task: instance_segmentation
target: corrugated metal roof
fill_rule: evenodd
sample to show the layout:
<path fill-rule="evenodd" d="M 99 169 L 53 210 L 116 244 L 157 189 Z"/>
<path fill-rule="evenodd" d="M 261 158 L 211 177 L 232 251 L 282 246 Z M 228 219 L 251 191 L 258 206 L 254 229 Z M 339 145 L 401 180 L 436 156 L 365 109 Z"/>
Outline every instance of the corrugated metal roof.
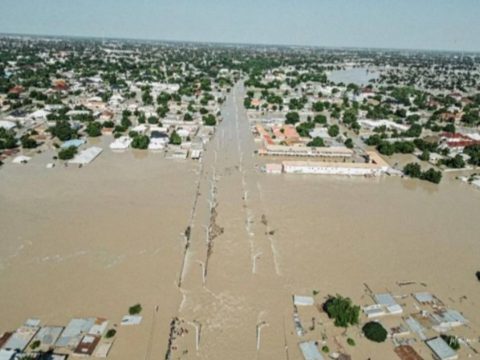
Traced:
<path fill-rule="evenodd" d="M 440 360 L 451 360 L 456 359 L 459 357 L 458 356 L 454 350 L 453 350 L 442 338 L 439 337 L 426 341 L 426 343 Z"/>
<path fill-rule="evenodd" d="M 307 341 L 309 342 L 304 342 L 299 344 L 299 346 L 305 360 L 323 360 L 323 358 L 316 345 L 314 341 Z"/>

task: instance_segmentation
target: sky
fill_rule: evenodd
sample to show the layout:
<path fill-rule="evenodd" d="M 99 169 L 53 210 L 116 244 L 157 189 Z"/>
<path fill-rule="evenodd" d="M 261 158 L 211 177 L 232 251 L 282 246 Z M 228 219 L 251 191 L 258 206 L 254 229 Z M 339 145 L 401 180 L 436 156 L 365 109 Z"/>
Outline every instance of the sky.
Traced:
<path fill-rule="evenodd" d="M 480 0 L 234 0 L 22 0 L 0 0 L 0 33 L 13 33 L 47 35 L 63 35 L 185 41 L 322 46 L 329 47 L 350 47 L 480 51 Z"/>

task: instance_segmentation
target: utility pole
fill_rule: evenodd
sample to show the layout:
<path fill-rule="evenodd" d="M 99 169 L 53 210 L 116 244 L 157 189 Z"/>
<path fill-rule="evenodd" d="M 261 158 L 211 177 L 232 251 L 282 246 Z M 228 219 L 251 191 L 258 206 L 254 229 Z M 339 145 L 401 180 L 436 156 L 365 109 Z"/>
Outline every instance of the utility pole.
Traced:
<path fill-rule="evenodd" d="M 256 328 L 256 339 L 257 343 L 256 345 L 257 351 L 259 350 L 260 346 L 261 334 L 261 330 L 264 326 L 268 326 L 268 323 L 264 321 L 257 323 Z"/>

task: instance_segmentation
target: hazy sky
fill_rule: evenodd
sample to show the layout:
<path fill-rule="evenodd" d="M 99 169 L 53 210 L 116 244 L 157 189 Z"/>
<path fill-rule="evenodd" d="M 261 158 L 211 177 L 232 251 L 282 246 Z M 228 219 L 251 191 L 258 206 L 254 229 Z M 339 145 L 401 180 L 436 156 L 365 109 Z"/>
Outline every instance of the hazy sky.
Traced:
<path fill-rule="evenodd" d="M 426 49 L 467 50 L 480 51 L 480 0 L 174 0 L 170 1 L 162 0 L 0 0 L 0 32 L 63 35 L 98 36 L 146 39 L 278 44 Z"/>

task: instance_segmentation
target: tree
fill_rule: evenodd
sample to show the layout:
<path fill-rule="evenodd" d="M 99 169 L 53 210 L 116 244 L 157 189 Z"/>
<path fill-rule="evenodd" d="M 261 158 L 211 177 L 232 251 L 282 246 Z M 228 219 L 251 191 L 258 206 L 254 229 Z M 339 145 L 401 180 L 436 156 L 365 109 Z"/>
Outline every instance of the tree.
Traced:
<path fill-rule="evenodd" d="M 50 127 L 50 132 L 60 140 L 62 141 L 66 141 L 71 139 L 76 135 L 76 131 L 71 127 L 70 123 L 66 120 L 60 120 L 56 122 L 56 124 L 51 129 Z"/>
<path fill-rule="evenodd" d="M 354 147 L 353 140 L 351 138 L 347 138 L 344 143 L 347 148 L 352 149 Z"/>
<path fill-rule="evenodd" d="M 439 184 L 442 178 L 442 173 L 439 171 L 437 171 L 432 168 L 431 168 L 421 174 L 421 179 L 424 180 L 437 184 Z"/>
<path fill-rule="evenodd" d="M 362 328 L 362 330 L 367 339 L 371 340 L 372 341 L 380 343 L 385 341 L 387 337 L 387 332 L 386 330 L 380 323 L 371 321 L 365 324 Z"/>
<path fill-rule="evenodd" d="M 97 137 L 101 135 L 101 124 L 95 121 L 91 122 L 89 122 L 86 128 L 86 133 L 91 137 Z"/>
<path fill-rule="evenodd" d="M 216 124 L 216 120 L 214 115 L 210 114 L 203 116 L 203 119 L 204 125 L 209 126 L 215 126 Z"/>
<path fill-rule="evenodd" d="M 150 141 L 149 137 L 146 135 L 138 135 L 134 137 L 132 141 L 132 148 L 139 149 L 147 149 Z"/>
<path fill-rule="evenodd" d="M 336 297 L 331 297 L 324 303 L 323 307 L 324 311 L 328 314 L 329 318 L 334 319 L 335 326 L 340 327 L 348 327 L 349 325 L 353 325 L 358 324 L 359 317 L 360 311 L 360 307 L 352 304 L 351 298 L 345 298 L 340 295 L 334 296 Z"/>
<path fill-rule="evenodd" d="M 469 146 L 464 149 L 464 153 L 468 155 L 470 157 L 469 162 L 471 164 L 476 166 L 480 166 L 480 145 L 476 144 L 476 145 Z"/>
<path fill-rule="evenodd" d="M 329 136 L 334 137 L 338 136 L 339 134 L 339 129 L 338 125 L 332 125 L 328 128 L 328 132 Z"/>
<path fill-rule="evenodd" d="M 321 124 L 325 124 L 327 123 L 327 119 L 325 115 L 320 114 L 316 114 L 318 115 L 315 115 L 313 120 L 315 124 L 316 123 Z"/>
<path fill-rule="evenodd" d="M 469 125 L 473 125 L 472 126 L 476 125 L 480 122 L 480 118 L 479 113 L 478 111 L 471 110 L 467 112 L 462 116 L 461 121 Z"/>
<path fill-rule="evenodd" d="M 25 135 L 21 137 L 21 144 L 23 148 L 28 149 L 36 148 L 38 145 L 37 141 L 29 136 L 27 135 Z"/>
<path fill-rule="evenodd" d="M 420 165 L 417 163 L 409 163 L 403 168 L 403 172 L 404 174 L 413 178 L 420 178 L 422 173 Z"/>
<path fill-rule="evenodd" d="M 324 141 L 321 137 L 315 137 L 313 140 L 307 143 L 307 146 L 312 147 L 323 147 L 325 146 Z"/>
<path fill-rule="evenodd" d="M 460 154 L 457 154 L 455 157 L 451 158 L 444 159 L 442 162 L 444 165 L 450 168 L 460 169 L 465 167 L 465 162 L 463 158 Z"/>
<path fill-rule="evenodd" d="M 395 152 L 395 146 L 392 144 L 386 141 L 381 141 L 379 145 L 377 146 L 377 150 L 383 155 L 390 156 L 394 154 Z"/>
<path fill-rule="evenodd" d="M 300 121 L 300 117 L 298 113 L 299 112 L 290 112 L 286 114 L 286 119 L 285 123 L 287 124 L 291 124 L 293 125 Z"/>
<path fill-rule="evenodd" d="M 60 150 L 58 154 L 58 158 L 61 160 L 67 160 L 71 159 L 76 155 L 78 151 L 77 147 L 73 146 L 69 146 L 71 147 L 65 148 Z"/>
<path fill-rule="evenodd" d="M 149 118 L 148 116 L 147 122 L 150 124 L 154 125 L 158 124 L 159 119 L 158 118 L 154 116 L 150 116 Z"/>
<path fill-rule="evenodd" d="M 108 339 L 114 337 L 116 334 L 116 330 L 114 329 L 109 329 L 106 333 L 105 337 Z"/>
<path fill-rule="evenodd" d="M 174 130 L 170 136 L 169 143 L 175 145 L 180 145 L 182 142 L 182 140 L 181 137 L 177 134 L 178 133 Z"/>
<path fill-rule="evenodd" d="M 129 308 L 129 314 L 132 315 L 137 315 L 141 313 L 142 309 L 141 303 L 140 305 L 139 303 L 134 305 Z"/>
<path fill-rule="evenodd" d="M 187 121 L 192 121 L 193 119 L 193 118 L 191 114 L 187 112 L 186 114 L 185 112 L 184 119 L 182 120 Z"/>
<path fill-rule="evenodd" d="M 316 101 L 318 102 L 313 103 L 312 108 L 312 110 L 316 112 L 320 112 L 324 110 L 324 104 L 320 101 Z"/>
<path fill-rule="evenodd" d="M 420 156 L 419 157 L 420 160 L 425 161 L 429 161 L 430 157 L 430 152 L 428 150 L 424 150 Z"/>

